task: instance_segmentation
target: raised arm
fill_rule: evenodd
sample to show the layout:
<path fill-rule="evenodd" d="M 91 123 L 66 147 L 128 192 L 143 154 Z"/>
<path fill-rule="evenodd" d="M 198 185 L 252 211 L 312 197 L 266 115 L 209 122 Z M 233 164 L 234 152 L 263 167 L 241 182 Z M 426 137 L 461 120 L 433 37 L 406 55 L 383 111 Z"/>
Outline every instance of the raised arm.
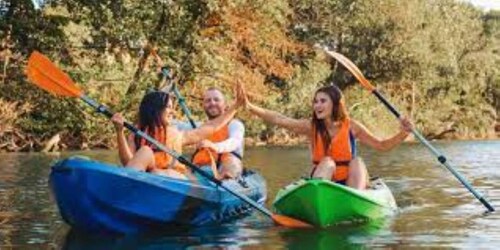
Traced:
<path fill-rule="evenodd" d="M 354 136 L 359 139 L 360 142 L 373 148 L 380 151 L 388 151 L 401 143 L 409 134 L 411 130 L 412 126 L 408 119 L 404 118 L 400 120 L 401 128 L 400 132 L 393 136 L 387 139 L 380 139 L 372 134 L 369 130 L 360 123 L 351 119 L 351 126 Z"/>
<path fill-rule="evenodd" d="M 207 138 L 227 124 L 234 116 L 238 107 L 242 106 L 245 102 L 244 94 L 240 82 L 237 82 L 236 87 L 236 95 L 237 99 L 222 115 L 203 124 L 203 125 L 196 129 L 188 131 L 183 131 L 183 145 L 188 145 L 196 143 L 202 140 Z"/>
<path fill-rule="evenodd" d="M 123 123 L 125 121 L 123 117 L 120 113 L 116 113 L 111 119 L 115 127 L 115 128 L 117 135 L 117 140 L 119 156 L 122 165 L 126 165 L 132 158 L 134 153 L 136 150 L 135 145 L 133 139 L 133 135 L 130 135 L 128 139 L 127 139 L 125 135 Z"/>
<path fill-rule="evenodd" d="M 196 143 L 202 140 L 207 138 L 219 130 L 232 119 L 236 113 L 237 106 L 239 105 L 235 104 L 231 105 L 229 109 L 221 115 L 215 119 L 210 120 L 199 127 L 195 129 L 187 131 L 182 131 L 183 135 L 183 145 L 188 145 Z"/>
<path fill-rule="evenodd" d="M 296 119 L 288 117 L 280 113 L 260 107 L 250 102 L 247 95 L 245 90 L 242 84 L 238 84 L 238 89 L 239 93 L 243 99 L 245 108 L 254 114 L 258 116 L 267 122 L 284 128 L 301 135 L 305 135 L 310 136 L 312 127 L 310 121 L 303 119 Z"/>
<path fill-rule="evenodd" d="M 228 128 L 229 132 L 228 139 L 225 140 L 217 143 L 213 143 L 213 149 L 218 153 L 222 153 L 231 152 L 236 150 L 244 144 L 244 138 L 245 130 L 244 126 L 242 122 L 236 119 L 234 119 L 229 123 Z"/>
<path fill-rule="evenodd" d="M 312 128 L 310 121 L 303 119 L 296 119 L 288 117 L 280 113 L 260 107 L 250 102 L 247 95 L 243 85 L 238 85 L 239 92 L 243 99 L 245 108 L 254 114 L 258 116 L 267 122 L 284 128 L 289 130 L 295 133 L 302 135 L 310 136 Z"/>

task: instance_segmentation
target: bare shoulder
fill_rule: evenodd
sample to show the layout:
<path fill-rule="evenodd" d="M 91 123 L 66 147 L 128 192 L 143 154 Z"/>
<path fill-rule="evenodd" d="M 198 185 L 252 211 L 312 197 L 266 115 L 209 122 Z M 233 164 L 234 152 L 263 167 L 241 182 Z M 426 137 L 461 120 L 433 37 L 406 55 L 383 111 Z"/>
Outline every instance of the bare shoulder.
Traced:
<path fill-rule="evenodd" d="M 349 119 L 351 129 L 352 128 L 359 128 L 360 124 L 357 120 L 353 119 Z"/>
<path fill-rule="evenodd" d="M 352 131 L 354 136 L 357 137 L 364 131 L 367 129 L 361 123 L 356 120 L 352 119 L 350 119 L 350 125 L 351 131 Z"/>
<path fill-rule="evenodd" d="M 312 135 L 313 126 L 311 120 L 307 119 L 299 119 L 298 122 L 298 129 L 300 133 L 301 134 L 306 136 L 309 137 Z"/>
<path fill-rule="evenodd" d="M 171 125 L 167 127 L 166 132 L 169 136 L 178 136 L 186 131 L 183 130 L 180 130 L 176 127 L 178 126 Z"/>

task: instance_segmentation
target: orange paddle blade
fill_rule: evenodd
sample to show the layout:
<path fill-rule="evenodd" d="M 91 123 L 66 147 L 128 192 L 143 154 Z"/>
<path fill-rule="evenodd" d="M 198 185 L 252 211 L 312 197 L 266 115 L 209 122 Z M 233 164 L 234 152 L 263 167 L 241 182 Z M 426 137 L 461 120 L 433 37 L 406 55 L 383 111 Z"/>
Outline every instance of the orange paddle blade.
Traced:
<path fill-rule="evenodd" d="M 26 73 L 29 80 L 41 88 L 55 95 L 65 96 L 72 97 L 79 97 L 82 95 L 82 91 L 75 84 L 70 77 L 61 70 L 55 65 L 46 57 L 42 54 L 36 51 L 34 51 L 30 56 L 28 62 Z"/>
<path fill-rule="evenodd" d="M 364 88 L 365 87 L 367 90 L 371 91 L 375 90 L 375 88 L 364 76 L 358 67 L 351 61 L 348 58 L 341 54 L 336 52 L 330 51 L 325 49 L 326 53 L 334 58 L 339 62 L 354 75 Z"/>
<path fill-rule="evenodd" d="M 276 223 L 283 226 L 293 228 L 312 228 L 313 226 L 307 223 L 297 219 L 290 217 L 282 215 L 276 214 L 272 214 L 272 218 L 274 221 Z"/>

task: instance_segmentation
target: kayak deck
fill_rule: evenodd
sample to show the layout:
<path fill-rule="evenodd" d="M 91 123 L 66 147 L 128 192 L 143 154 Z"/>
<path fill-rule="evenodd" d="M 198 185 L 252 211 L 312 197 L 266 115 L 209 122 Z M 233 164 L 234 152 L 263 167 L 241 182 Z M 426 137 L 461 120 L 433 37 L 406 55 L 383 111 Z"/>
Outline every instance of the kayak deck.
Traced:
<path fill-rule="evenodd" d="M 358 190 L 326 180 L 316 179 L 302 179 L 287 186 L 279 191 L 273 203 L 273 206 L 277 213 L 303 220 L 315 226 L 323 228 L 343 222 L 347 221 L 370 220 L 390 215 L 396 211 L 397 206 L 393 196 L 390 190 L 380 178 L 372 182 L 370 188 L 366 190 Z"/>
<path fill-rule="evenodd" d="M 138 232 L 167 230 L 173 226 L 198 226 L 226 221 L 249 214 L 252 210 L 250 206 L 225 190 L 208 181 L 197 181 L 181 180 L 134 170 L 78 157 L 73 157 L 58 162 L 53 166 L 49 180 L 49 185 L 59 209 L 61 215 L 66 222 L 73 227 L 80 230 L 96 232 L 139 233 Z M 266 198 L 266 185 L 264 179 L 255 172 L 247 171 L 241 181 L 231 180 L 224 181 L 226 186 L 239 193 L 247 196 L 258 203 L 263 204 Z"/>

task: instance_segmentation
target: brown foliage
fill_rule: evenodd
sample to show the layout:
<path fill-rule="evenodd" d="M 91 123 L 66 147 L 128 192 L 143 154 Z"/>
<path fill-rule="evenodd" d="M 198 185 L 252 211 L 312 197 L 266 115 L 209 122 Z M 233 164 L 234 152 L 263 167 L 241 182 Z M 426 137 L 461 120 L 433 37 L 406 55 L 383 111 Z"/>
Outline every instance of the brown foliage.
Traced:
<path fill-rule="evenodd" d="M 6 150 L 9 151 L 19 151 L 25 149 L 33 143 L 35 143 L 31 140 L 27 140 L 28 135 L 24 134 L 20 129 L 16 128 L 15 124 L 19 117 L 24 114 L 30 111 L 31 107 L 30 104 L 26 103 L 21 104 L 17 102 L 7 102 L 0 98 L 0 151 Z M 29 145 L 25 145 L 28 143 Z"/>

